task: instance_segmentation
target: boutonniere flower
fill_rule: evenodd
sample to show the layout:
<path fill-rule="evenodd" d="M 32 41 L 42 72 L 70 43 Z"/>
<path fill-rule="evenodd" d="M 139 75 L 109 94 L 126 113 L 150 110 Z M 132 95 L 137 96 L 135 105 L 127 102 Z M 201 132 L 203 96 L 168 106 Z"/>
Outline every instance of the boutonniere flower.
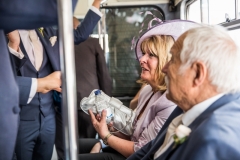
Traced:
<path fill-rule="evenodd" d="M 175 143 L 173 148 L 177 147 L 176 146 L 181 144 L 185 142 L 191 132 L 191 129 L 185 126 L 180 124 L 176 129 L 175 131 L 175 135 L 173 136 L 174 140 Z"/>
<path fill-rule="evenodd" d="M 45 28 L 42 27 L 38 28 L 39 31 L 44 38 L 43 30 L 45 30 L 43 29 Z"/>
<path fill-rule="evenodd" d="M 55 44 L 57 40 L 57 36 L 54 36 L 49 39 L 51 43 L 52 46 L 54 46 L 54 44 Z"/>

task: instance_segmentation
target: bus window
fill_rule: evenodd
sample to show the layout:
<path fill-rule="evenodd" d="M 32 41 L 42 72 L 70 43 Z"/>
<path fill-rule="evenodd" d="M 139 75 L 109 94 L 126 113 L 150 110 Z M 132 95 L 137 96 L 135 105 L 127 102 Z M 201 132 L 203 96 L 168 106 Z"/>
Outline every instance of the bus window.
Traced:
<path fill-rule="evenodd" d="M 240 48 L 240 35 L 239 37 L 240 33 L 240 29 L 234 29 L 236 30 L 232 30 L 228 31 L 230 35 L 233 39 L 235 42 L 236 44 L 237 42 L 237 44 Z"/>
<path fill-rule="evenodd" d="M 227 22 L 230 22 L 234 20 L 239 19 L 239 17 L 236 17 L 236 8 L 235 8 L 237 0 L 230 0 L 226 1 L 220 0 L 194 0 L 187 2 L 186 6 L 187 10 L 187 16 L 186 14 L 187 19 L 193 21 L 212 25 L 219 24 Z M 240 7 L 240 3 L 238 3 L 238 8 Z M 240 12 L 238 12 L 238 15 L 240 15 Z"/>
<path fill-rule="evenodd" d="M 209 0 L 209 24 L 217 24 L 225 22 L 229 22 L 231 20 L 235 19 L 235 0 Z"/>
<path fill-rule="evenodd" d="M 200 0 L 198 0 L 190 4 L 187 8 L 187 19 L 195 22 L 201 23 L 201 11 L 200 4 Z"/>
<path fill-rule="evenodd" d="M 113 80 L 112 96 L 116 97 L 122 101 L 126 106 L 129 106 L 129 101 L 133 98 L 140 88 L 140 86 L 135 81 L 139 79 L 140 71 L 140 67 L 139 63 L 136 59 L 134 50 L 131 50 L 132 41 L 133 37 L 139 37 L 139 32 L 142 28 L 142 25 L 144 22 L 143 31 L 146 30 L 148 23 L 154 16 L 143 14 L 147 11 L 151 11 L 154 15 L 160 19 L 164 19 L 163 15 L 160 11 L 156 10 L 158 8 L 150 7 L 138 7 L 124 8 L 106 8 L 102 10 L 105 12 L 106 36 L 108 43 L 108 48 L 105 48 L 105 52 L 110 52 L 106 53 L 108 59 L 107 60 L 108 65 L 110 74 Z M 142 14 L 139 13 L 142 12 Z"/>

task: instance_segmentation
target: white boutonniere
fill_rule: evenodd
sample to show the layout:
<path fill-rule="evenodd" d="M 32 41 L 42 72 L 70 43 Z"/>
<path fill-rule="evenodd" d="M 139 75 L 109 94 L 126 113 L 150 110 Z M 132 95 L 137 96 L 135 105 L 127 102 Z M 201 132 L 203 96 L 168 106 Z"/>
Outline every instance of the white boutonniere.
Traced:
<path fill-rule="evenodd" d="M 190 133 L 191 133 L 191 129 L 185 126 L 180 124 L 176 129 L 175 131 L 175 135 L 173 136 L 174 140 L 175 143 L 173 148 L 174 148 L 178 145 L 184 143 L 187 139 Z"/>
<path fill-rule="evenodd" d="M 54 36 L 49 39 L 51 43 L 52 46 L 54 46 L 57 40 L 57 36 Z"/>

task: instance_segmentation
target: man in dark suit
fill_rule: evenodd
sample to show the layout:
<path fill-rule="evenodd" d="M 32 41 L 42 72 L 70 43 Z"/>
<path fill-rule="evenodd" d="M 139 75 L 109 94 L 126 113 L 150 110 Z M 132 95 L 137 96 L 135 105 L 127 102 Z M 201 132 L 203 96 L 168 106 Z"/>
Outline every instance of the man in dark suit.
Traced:
<path fill-rule="evenodd" d="M 95 38 L 88 38 L 86 41 L 80 44 L 75 46 L 75 58 L 76 72 L 77 94 L 78 117 L 79 134 L 79 138 L 95 138 L 96 134 L 96 132 L 91 122 L 90 116 L 85 113 L 79 108 L 81 99 L 89 96 L 93 89 L 100 89 L 105 93 L 110 96 L 111 96 L 112 85 L 112 81 L 108 71 L 105 58 L 104 53 L 99 43 L 99 39 Z"/>
<path fill-rule="evenodd" d="M 50 28 L 46 28 L 46 32 L 38 29 L 29 31 L 25 30 L 16 31 L 9 33 L 9 40 L 13 43 L 9 43 L 10 50 L 15 61 L 17 74 L 20 76 L 25 77 L 25 87 L 22 91 L 29 94 L 24 94 L 25 98 L 20 98 L 25 100 L 25 102 L 21 103 L 20 122 L 20 128 L 19 128 L 16 146 L 16 151 L 17 159 L 50 159 L 52 154 L 53 146 L 55 139 L 55 113 L 53 101 L 53 91 L 43 94 L 35 90 L 34 83 L 30 84 L 30 80 L 34 81 L 40 79 L 45 76 L 51 75 L 60 70 L 60 59 L 57 40 L 57 32 Z M 100 18 L 100 16 L 91 8 L 87 14 L 84 23 L 74 31 L 74 39 L 75 43 L 79 43 L 85 40 L 92 31 Z M 100 4 L 100 0 L 94 0 L 93 6 L 97 2 L 98 6 L 95 10 L 99 9 Z M 37 49 L 41 52 L 40 58 Z M 38 64 L 39 59 L 41 59 L 40 66 Z M 21 36 L 21 43 L 20 43 L 20 38 Z M 30 93 L 26 92 L 30 90 Z M 51 30 L 52 34 L 49 33 Z M 20 37 L 19 36 L 18 32 L 20 33 Z"/>
<path fill-rule="evenodd" d="M 1 130 L 0 137 L 0 159 L 8 160 L 12 159 L 16 138 L 18 126 L 18 114 L 20 110 L 19 107 L 19 91 L 15 79 L 15 75 L 13 74 L 13 70 L 10 61 L 9 53 L 7 49 L 6 38 L 4 33 L 2 29 L 8 30 L 12 30 L 18 28 L 36 28 L 42 26 L 48 26 L 57 25 L 57 0 L 37 0 L 33 3 L 29 0 L 0 0 L 0 56 L 0 77 L 1 75 L 0 84 L 0 126 Z M 73 4 L 76 4 L 76 0 L 74 0 Z M 44 12 L 47 10 L 49 12 Z M 19 83 L 20 86 L 23 85 Z"/>
<path fill-rule="evenodd" d="M 77 45 L 84 41 L 88 38 L 90 33 L 92 33 L 93 30 L 99 20 L 101 16 L 101 14 L 99 10 L 100 6 L 100 1 L 102 0 L 94 0 L 92 5 L 81 24 L 77 18 L 73 17 L 74 37 L 74 43 Z M 65 160 L 64 147 L 63 130 L 63 126 L 61 110 L 61 104 L 60 99 L 62 98 L 56 98 L 59 100 L 58 103 L 54 103 L 56 104 L 56 131 L 55 146 L 59 160 Z M 44 29 L 49 38 L 53 37 L 58 35 L 57 30 L 52 27 L 49 27 Z M 58 43 L 52 47 L 55 49 L 53 49 L 56 54 L 59 54 L 59 50 Z M 78 53 L 81 54 L 77 56 L 84 58 L 85 55 L 82 55 L 82 53 Z M 57 96 L 56 91 L 53 96 Z M 55 57 L 59 59 L 59 56 Z M 83 84 L 85 83 L 84 81 Z"/>
<path fill-rule="evenodd" d="M 240 132 L 240 128 L 238 124 L 238 119 L 240 112 L 240 86 L 239 82 L 240 78 L 238 71 L 240 60 L 240 55 L 239 48 L 224 29 L 219 27 L 200 27 L 189 30 L 180 36 L 171 49 L 172 59 L 164 66 L 163 71 L 167 75 L 168 89 L 167 98 L 176 103 L 185 112 L 176 117 L 170 124 L 166 132 L 159 134 L 154 141 L 147 144 L 150 153 L 144 149 L 137 152 L 127 159 L 157 159 L 162 160 L 169 159 L 173 160 L 177 159 L 182 160 L 196 160 L 209 159 L 213 160 L 224 159 L 239 159 L 240 155 L 240 141 L 238 141 Z"/>

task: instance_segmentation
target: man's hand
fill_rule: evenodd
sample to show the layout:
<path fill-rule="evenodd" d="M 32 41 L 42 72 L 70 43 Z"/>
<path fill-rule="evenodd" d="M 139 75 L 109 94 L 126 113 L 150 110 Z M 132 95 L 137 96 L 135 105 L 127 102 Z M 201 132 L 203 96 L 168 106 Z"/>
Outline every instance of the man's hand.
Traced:
<path fill-rule="evenodd" d="M 75 31 L 80 24 L 80 21 L 75 17 L 73 15 L 73 27 Z"/>
<path fill-rule="evenodd" d="M 102 0 L 94 0 L 93 4 L 91 5 L 97 8 L 98 9 L 100 9 L 100 5 Z"/>
<path fill-rule="evenodd" d="M 56 71 L 51 74 L 43 78 L 41 78 L 37 79 L 38 83 L 37 92 L 46 93 L 52 90 L 57 90 L 55 91 L 61 92 L 61 87 L 60 89 L 61 83 L 61 73 L 60 71 Z"/>
<path fill-rule="evenodd" d="M 13 31 L 8 34 L 7 35 L 7 36 L 9 40 L 9 45 L 8 43 L 9 47 L 10 47 L 16 51 L 18 52 L 19 50 L 20 40 L 20 36 L 18 31 L 16 30 Z"/>
<path fill-rule="evenodd" d="M 101 143 L 99 142 L 95 144 L 90 152 L 91 153 L 99 153 L 101 149 Z"/>

